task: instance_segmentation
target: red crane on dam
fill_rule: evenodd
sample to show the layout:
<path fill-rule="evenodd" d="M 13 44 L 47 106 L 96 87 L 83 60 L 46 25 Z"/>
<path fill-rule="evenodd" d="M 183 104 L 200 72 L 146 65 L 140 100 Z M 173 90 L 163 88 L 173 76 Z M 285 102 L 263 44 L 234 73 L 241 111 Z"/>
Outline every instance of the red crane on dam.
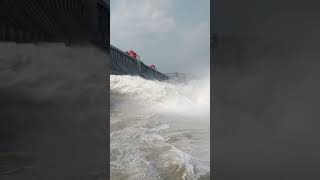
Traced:
<path fill-rule="evenodd" d="M 132 50 L 129 50 L 125 53 L 131 57 L 136 60 L 140 60 L 140 58 L 139 54 Z"/>
<path fill-rule="evenodd" d="M 140 61 L 140 57 L 138 53 L 132 50 L 128 50 L 127 52 L 126 50 L 126 54 L 131 57 L 135 60 L 136 60 Z M 157 70 L 155 65 L 154 64 L 150 64 L 152 65 L 149 65 L 149 69 L 150 68 L 154 70 Z"/>
<path fill-rule="evenodd" d="M 131 57 L 135 60 L 139 60 L 140 62 L 140 57 L 138 53 L 132 50 L 128 50 L 127 52 L 126 50 L 126 54 Z M 149 69 L 150 68 L 154 70 L 157 70 L 155 65 L 154 64 L 150 64 L 152 65 L 149 65 Z"/>
<path fill-rule="evenodd" d="M 152 63 L 149 67 L 152 69 L 156 70 L 156 66 L 153 64 Z"/>

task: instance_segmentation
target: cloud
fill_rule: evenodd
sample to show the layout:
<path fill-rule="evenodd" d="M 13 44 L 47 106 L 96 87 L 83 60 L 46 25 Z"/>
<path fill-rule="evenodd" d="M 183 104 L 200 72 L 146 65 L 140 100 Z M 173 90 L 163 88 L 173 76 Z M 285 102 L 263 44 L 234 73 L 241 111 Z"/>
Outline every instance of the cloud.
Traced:
<path fill-rule="evenodd" d="M 145 34 L 151 34 L 168 32 L 174 27 L 175 23 L 173 17 L 168 13 L 171 11 L 172 5 L 169 0 L 162 0 L 158 1 L 154 0 L 137 0 L 133 1 L 125 0 L 121 0 L 118 2 L 116 2 L 116 5 L 112 7 L 111 20 L 111 26 L 112 38 L 116 38 L 121 37 L 128 38 Z M 125 36 L 118 36 L 123 35 Z"/>
<path fill-rule="evenodd" d="M 196 24 L 185 24 L 181 22 L 181 19 L 177 19 L 175 9 L 175 2 L 178 0 L 119 0 L 111 2 L 111 43 L 123 50 L 130 49 L 135 49 L 141 56 L 143 61 L 147 64 L 156 64 L 159 70 L 163 72 L 182 71 L 186 72 L 191 71 L 196 66 L 209 66 L 209 18 L 207 22 L 200 22 Z M 193 16 L 197 14 L 199 12 L 193 12 Z M 182 1 L 180 5 L 184 5 Z M 183 18 L 189 18 L 188 16 Z"/>

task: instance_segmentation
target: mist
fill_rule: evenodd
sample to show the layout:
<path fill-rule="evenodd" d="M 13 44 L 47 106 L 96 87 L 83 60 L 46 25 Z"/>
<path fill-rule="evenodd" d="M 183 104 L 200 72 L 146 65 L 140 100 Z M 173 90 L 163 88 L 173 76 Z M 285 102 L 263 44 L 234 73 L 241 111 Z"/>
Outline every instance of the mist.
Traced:
<path fill-rule="evenodd" d="M 20 172 L 0 177 L 5 180 L 24 179 L 87 179 L 93 176 L 105 178 L 107 159 L 106 137 L 108 114 L 107 108 L 109 102 L 107 93 L 108 83 L 108 56 L 103 52 L 92 46 L 72 47 L 67 47 L 63 44 L 56 43 L 44 44 L 28 44 L 0 43 L 0 104 L 1 108 L 0 115 L 0 152 L 25 153 L 31 160 L 31 167 Z M 19 168 L 19 164 L 24 163 L 12 161 L 11 166 Z"/>
<path fill-rule="evenodd" d="M 129 179 L 133 177 L 140 179 L 184 179 L 188 180 L 199 179 L 210 179 L 210 142 L 210 88 L 209 77 L 190 80 L 184 83 L 174 83 L 165 81 L 149 80 L 137 76 L 119 75 L 110 75 L 110 96 L 111 100 L 110 111 L 110 122 L 111 152 L 110 157 L 111 175 L 111 179 Z"/>

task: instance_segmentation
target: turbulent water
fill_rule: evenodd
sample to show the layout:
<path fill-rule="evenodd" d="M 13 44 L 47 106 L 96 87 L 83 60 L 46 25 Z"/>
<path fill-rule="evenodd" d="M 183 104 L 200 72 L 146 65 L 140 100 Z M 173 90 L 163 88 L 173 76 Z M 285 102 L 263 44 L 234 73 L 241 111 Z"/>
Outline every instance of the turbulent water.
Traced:
<path fill-rule="evenodd" d="M 105 132 L 106 123 L 109 123 L 106 110 L 108 106 L 109 94 L 105 92 L 106 84 L 110 82 L 105 78 L 109 69 L 108 63 L 110 55 L 92 45 L 66 46 L 62 43 L 13 43 L 0 42 L 0 146 L 0 180 L 15 180 L 19 179 L 28 180 L 42 179 L 49 180 L 59 180 L 108 179 L 104 169 L 107 163 L 104 158 L 106 153 Z"/>
<path fill-rule="evenodd" d="M 111 107 L 110 111 L 111 115 L 110 130 L 111 147 L 110 156 L 111 180 L 198 180 L 210 179 L 210 106 L 209 102 L 210 96 L 210 88 L 209 78 L 205 78 L 198 80 L 193 80 L 183 84 L 146 80 L 140 77 L 111 75 L 110 78 Z"/>

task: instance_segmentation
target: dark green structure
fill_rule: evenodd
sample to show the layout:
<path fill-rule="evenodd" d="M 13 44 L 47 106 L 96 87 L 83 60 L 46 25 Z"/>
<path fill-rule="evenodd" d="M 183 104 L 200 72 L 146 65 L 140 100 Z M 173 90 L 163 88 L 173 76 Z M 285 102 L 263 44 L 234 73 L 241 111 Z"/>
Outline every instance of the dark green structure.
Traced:
<path fill-rule="evenodd" d="M 110 74 L 119 75 L 134 75 L 143 77 L 147 79 L 167 80 L 168 78 L 166 75 L 160 72 L 149 67 L 142 62 L 134 59 L 129 56 L 124 52 L 117 48 L 111 45 L 110 48 L 110 58 L 111 70 Z"/>
<path fill-rule="evenodd" d="M 109 1 L 105 0 L 30 0 L 26 1 L 16 0 L 0 0 L 0 41 L 31 42 L 66 42 L 67 44 L 74 43 L 84 43 L 89 42 L 109 44 L 109 28 L 110 20 Z"/>
<path fill-rule="evenodd" d="M 30 0 L 26 1 L 14 0 L 0 0 L 0 41 L 10 42 L 25 43 L 50 42 L 63 42 L 68 46 L 92 43 L 96 45 L 104 51 L 108 53 L 110 41 L 110 12 L 109 1 L 103 0 Z M 145 78 L 163 80 L 168 79 L 165 75 L 157 71 L 150 68 L 143 63 L 134 63 L 130 57 L 115 47 L 111 46 L 111 74 L 119 74 L 138 75 Z"/>

